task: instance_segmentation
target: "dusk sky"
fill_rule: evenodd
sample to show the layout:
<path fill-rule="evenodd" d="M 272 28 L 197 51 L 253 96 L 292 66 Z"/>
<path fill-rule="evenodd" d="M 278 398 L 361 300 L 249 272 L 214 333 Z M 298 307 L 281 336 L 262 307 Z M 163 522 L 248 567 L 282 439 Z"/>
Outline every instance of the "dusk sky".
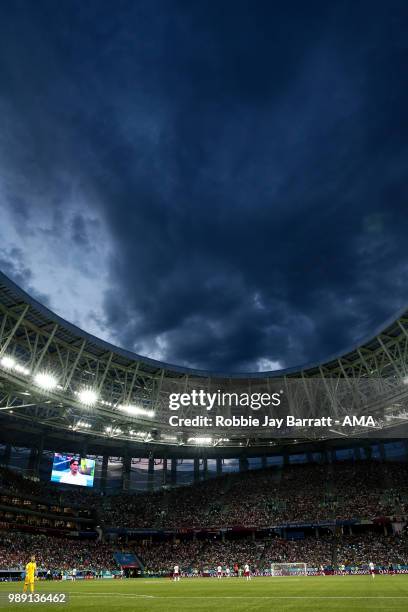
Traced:
<path fill-rule="evenodd" d="M 358 343 L 408 302 L 408 1 L 278 2 L 254 0 L 45 1 L 2 0 L 0 8 L 0 269 L 21 287 L 63 317 L 94 334 L 137 353 L 171 363 L 219 371 L 263 371 L 321 360 Z"/>

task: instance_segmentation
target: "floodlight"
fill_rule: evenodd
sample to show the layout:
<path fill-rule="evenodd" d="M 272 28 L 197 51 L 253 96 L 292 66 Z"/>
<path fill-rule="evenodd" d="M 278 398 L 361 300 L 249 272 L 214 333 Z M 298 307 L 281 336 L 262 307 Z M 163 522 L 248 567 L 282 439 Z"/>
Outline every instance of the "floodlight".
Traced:
<path fill-rule="evenodd" d="M 197 444 L 208 444 L 212 443 L 212 437 L 190 437 L 192 438 L 188 438 L 188 442 L 193 442 Z"/>
<path fill-rule="evenodd" d="M 93 427 L 92 426 L 91 424 L 87 422 L 79 421 L 77 424 L 78 427 L 89 428 Z"/>
<path fill-rule="evenodd" d="M 98 399 L 98 395 L 93 389 L 89 388 L 84 388 L 78 392 L 78 397 L 80 402 L 87 406 L 92 406 L 96 403 Z"/>
<path fill-rule="evenodd" d="M 54 376 L 46 372 L 41 372 L 36 374 L 34 378 L 34 382 L 40 387 L 45 390 L 49 391 L 55 389 L 58 383 Z"/>
<path fill-rule="evenodd" d="M 8 356 L 3 356 L 0 362 L 3 368 L 8 369 L 12 369 L 15 367 L 16 363 L 14 359 L 12 357 Z"/>
<path fill-rule="evenodd" d="M 20 364 L 16 363 L 14 366 L 14 368 L 17 372 L 22 374 L 24 375 L 28 375 L 30 374 L 30 370 L 27 368 L 26 368 Z"/>
<path fill-rule="evenodd" d="M 155 417 L 155 412 L 152 410 L 145 409 L 137 406 L 131 405 L 120 405 L 119 404 L 118 409 L 132 415 L 137 416 L 145 416 L 151 418 Z"/>
<path fill-rule="evenodd" d="M 162 439 L 170 442 L 174 442 L 177 441 L 177 437 L 175 436 L 164 434 L 163 436 L 162 434 Z"/>

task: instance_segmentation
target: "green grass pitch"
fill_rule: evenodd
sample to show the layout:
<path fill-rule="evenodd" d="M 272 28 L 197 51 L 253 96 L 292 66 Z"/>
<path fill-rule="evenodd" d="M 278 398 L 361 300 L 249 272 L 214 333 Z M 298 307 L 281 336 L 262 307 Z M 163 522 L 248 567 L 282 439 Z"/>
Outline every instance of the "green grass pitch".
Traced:
<path fill-rule="evenodd" d="M 168 579 L 136 579 L 63 582 L 36 582 L 36 593 L 64 592 L 68 594 L 69 600 L 67 604 L 9 603 L 5 594 L 11 592 L 22 592 L 23 583 L 0 583 L 0 608 L 44 610 L 58 609 L 69 612 L 93 610 L 97 612 L 131 610 L 142 612 L 239 612 L 247 611 L 267 612 L 353 612 L 408 611 L 408 575 L 378 576 L 373 580 L 370 576 L 331 577 L 254 578 L 248 583 L 242 578 L 225 578 L 221 580 L 204 578 L 182 579 L 175 584 Z"/>

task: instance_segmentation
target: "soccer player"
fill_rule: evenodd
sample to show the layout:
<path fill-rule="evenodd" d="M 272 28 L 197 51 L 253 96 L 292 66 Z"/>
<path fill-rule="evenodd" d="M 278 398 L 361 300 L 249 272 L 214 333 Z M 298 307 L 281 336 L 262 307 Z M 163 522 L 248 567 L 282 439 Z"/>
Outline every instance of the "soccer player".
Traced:
<path fill-rule="evenodd" d="M 75 567 L 72 571 L 72 580 L 75 581 L 76 581 L 77 574 L 77 570 Z"/>
<path fill-rule="evenodd" d="M 217 578 L 220 579 L 222 578 L 222 567 L 219 565 L 217 568 Z"/>
<path fill-rule="evenodd" d="M 37 568 L 34 554 L 31 558 L 30 562 L 26 564 L 25 573 L 25 578 L 24 583 L 23 592 L 27 592 L 27 587 L 30 586 L 31 593 L 34 593 L 34 584 Z"/>
<path fill-rule="evenodd" d="M 373 562 L 370 562 L 369 564 L 369 568 L 372 579 L 376 578 L 375 577 L 375 567 Z"/>
<path fill-rule="evenodd" d="M 322 576 L 326 576 L 325 572 L 324 567 L 323 565 L 320 565 L 320 573 Z"/>
<path fill-rule="evenodd" d="M 175 565 L 174 567 L 173 576 L 173 580 L 175 581 L 179 581 L 180 579 L 180 570 L 178 565 Z"/>
<path fill-rule="evenodd" d="M 227 579 L 228 578 L 230 577 L 230 568 L 231 567 L 227 566 L 225 571 Z"/>
<path fill-rule="evenodd" d="M 245 564 L 244 567 L 244 575 L 247 581 L 250 580 L 251 580 L 250 569 L 248 564 Z"/>

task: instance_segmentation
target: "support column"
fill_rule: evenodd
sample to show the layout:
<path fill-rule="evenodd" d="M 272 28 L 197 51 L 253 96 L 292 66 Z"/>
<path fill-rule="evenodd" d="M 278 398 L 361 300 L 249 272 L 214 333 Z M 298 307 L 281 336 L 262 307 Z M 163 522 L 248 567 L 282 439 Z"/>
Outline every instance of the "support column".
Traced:
<path fill-rule="evenodd" d="M 221 476 L 222 474 L 222 459 L 219 457 L 217 457 L 216 462 L 216 470 L 217 476 Z"/>
<path fill-rule="evenodd" d="M 309 463 L 313 463 L 314 461 L 313 457 L 313 453 L 309 451 L 306 454 L 307 462 Z"/>
<path fill-rule="evenodd" d="M 107 478 L 108 466 L 108 459 L 109 459 L 108 455 L 103 455 L 102 460 L 101 479 L 100 488 L 102 492 L 106 491 Z"/>
<path fill-rule="evenodd" d="M 4 451 L 3 459 L 3 463 L 5 467 L 8 467 L 10 463 L 11 453 L 11 445 L 9 444 L 7 444 Z"/>
<path fill-rule="evenodd" d="M 149 490 L 153 490 L 154 486 L 154 458 L 150 456 L 148 464 L 148 488 Z"/>
<path fill-rule="evenodd" d="M 44 443 L 44 435 L 39 437 L 37 445 L 31 449 L 29 460 L 28 471 L 34 476 L 38 477 L 39 475 L 40 464 L 42 456 Z"/>
<path fill-rule="evenodd" d="M 336 462 L 336 451 L 337 450 L 333 449 L 331 450 L 330 451 L 330 458 L 331 462 Z"/>
<path fill-rule="evenodd" d="M 203 479 L 207 479 L 208 477 L 208 461 L 206 457 L 203 460 Z"/>
<path fill-rule="evenodd" d="M 361 448 L 359 447 L 354 447 L 353 452 L 354 456 L 354 460 L 358 461 L 362 459 L 361 452 Z"/>
<path fill-rule="evenodd" d="M 38 450 L 36 463 L 35 466 L 35 476 L 39 476 L 40 472 L 40 468 L 43 454 L 44 446 L 44 437 L 42 434 L 39 439 L 38 446 L 37 450 Z"/>
<path fill-rule="evenodd" d="M 370 460 L 371 460 L 372 456 L 372 446 L 369 444 L 365 444 L 363 448 L 363 451 L 365 459 Z"/>
<path fill-rule="evenodd" d="M 130 480 L 131 462 L 131 458 L 127 453 L 126 455 L 122 457 L 122 490 L 127 492 L 128 490 L 129 492 L 130 484 Z"/>
<path fill-rule="evenodd" d="M 240 472 L 244 472 L 248 471 L 249 464 L 248 459 L 244 457 L 239 459 L 239 470 Z"/>
<path fill-rule="evenodd" d="M 163 457 L 163 475 L 162 482 L 164 485 L 168 484 L 168 461 L 166 456 L 164 459 Z"/>
<path fill-rule="evenodd" d="M 289 457 L 287 449 L 284 449 L 283 452 L 283 466 L 285 467 L 289 465 Z"/>
<path fill-rule="evenodd" d="M 171 461 L 171 483 L 172 485 L 176 485 L 177 483 L 177 460 L 176 458 L 172 458 Z"/>
<path fill-rule="evenodd" d="M 381 461 L 385 462 L 386 460 L 386 456 L 384 443 L 382 442 L 380 443 L 379 444 L 379 450 Z"/>
<path fill-rule="evenodd" d="M 194 459 L 194 483 L 198 482 L 199 480 L 199 459 L 200 458 L 196 457 Z"/>
<path fill-rule="evenodd" d="M 30 452 L 27 471 L 32 475 L 34 475 L 35 465 L 37 457 L 37 448 L 33 446 L 30 450 Z"/>
<path fill-rule="evenodd" d="M 267 459 L 266 455 L 263 455 L 262 458 L 262 469 L 265 469 L 267 466 Z"/>

